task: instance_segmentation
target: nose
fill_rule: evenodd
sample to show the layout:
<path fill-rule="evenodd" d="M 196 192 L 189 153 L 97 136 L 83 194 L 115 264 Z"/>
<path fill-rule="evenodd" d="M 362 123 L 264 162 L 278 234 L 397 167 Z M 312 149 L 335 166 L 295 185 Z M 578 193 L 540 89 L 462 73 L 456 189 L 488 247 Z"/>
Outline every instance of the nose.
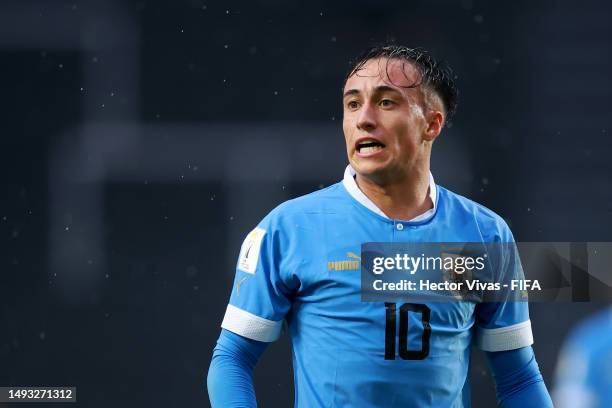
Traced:
<path fill-rule="evenodd" d="M 373 130 L 376 126 L 376 115 L 374 107 L 371 104 L 367 103 L 362 106 L 362 108 L 359 113 L 357 120 L 357 128 L 364 131 L 369 131 Z"/>

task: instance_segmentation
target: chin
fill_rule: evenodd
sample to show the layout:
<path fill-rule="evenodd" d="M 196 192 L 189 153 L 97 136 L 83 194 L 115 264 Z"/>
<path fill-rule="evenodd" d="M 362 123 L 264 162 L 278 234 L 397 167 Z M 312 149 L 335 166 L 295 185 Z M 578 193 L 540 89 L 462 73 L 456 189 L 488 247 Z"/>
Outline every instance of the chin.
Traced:
<path fill-rule="evenodd" d="M 383 174 L 386 172 L 388 166 L 384 163 L 377 162 L 371 161 L 361 161 L 356 163 L 355 162 L 351 163 L 354 170 L 361 175 L 368 176 L 373 176 Z"/>

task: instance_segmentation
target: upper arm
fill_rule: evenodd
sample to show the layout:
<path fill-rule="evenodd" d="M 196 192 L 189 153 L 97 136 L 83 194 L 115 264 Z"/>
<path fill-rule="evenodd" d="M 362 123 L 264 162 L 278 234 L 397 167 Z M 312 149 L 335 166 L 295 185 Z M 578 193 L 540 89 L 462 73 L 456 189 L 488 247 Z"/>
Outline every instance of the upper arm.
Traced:
<path fill-rule="evenodd" d="M 476 344 L 484 351 L 495 352 L 524 348 L 533 344 L 533 339 L 528 304 L 522 293 L 511 290 L 510 282 L 514 279 L 523 279 L 524 275 L 520 259 L 513 235 L 505 222 L 498 217 L 494 229 L 495 233 L 487 239 L 487 245 L 491 270 L 490 279 L 502 285 L 507 284 L 508 286 L 500 290 L 491 301 L 482 302 L 476 306 L 475 315 Z"/>
<path fill-rule="evenodd" d="M 268 216 L 254 230 L 249 233 L 242 244 L 236 267 L 235 277 L 229 302 L 222 324 L 223 328 L 244 337 L 254 340 L 265 342 L 275 341 L 280 335 L 283 320 L 291 305 L 291 297 L 293 290 L 293 282 L 288 282 L 283 271 L 286 267 L 283 262 L 286 257 L 286 244 L 290 238 L 274 223 L 272 217 Z"/>
<path fill-rule="evenodd" d="M 533 336 L 531 328 L 531 323 L 529 319 L 528 306 L 527 302 L 490 302 L 477 305 L 476 310 L 476 343 L 478 347 L 485 351 L 493 352 L 511 350 L 533 345 Z"/>

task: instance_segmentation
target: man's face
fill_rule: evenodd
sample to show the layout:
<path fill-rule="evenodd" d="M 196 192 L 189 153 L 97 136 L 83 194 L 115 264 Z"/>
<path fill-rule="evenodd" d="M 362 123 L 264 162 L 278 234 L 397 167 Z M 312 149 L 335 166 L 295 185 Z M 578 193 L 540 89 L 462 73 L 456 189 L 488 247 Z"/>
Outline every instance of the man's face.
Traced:
<path fill-rule="evenodd" d="M 401 60 L 380 58 L 367 61 L 362 69 L 349 78 L 345 84 L 343 98 L 343 128 L 349 161 L 358 174 L 384 182 L 405 177 L 419 160 L 429 157 L 429 152 L 425 147 L 429 125 L 426 119 L 424 93 L 422 87 L 408 88 L 421 80 L 419 74 L 412 64 Z"/>

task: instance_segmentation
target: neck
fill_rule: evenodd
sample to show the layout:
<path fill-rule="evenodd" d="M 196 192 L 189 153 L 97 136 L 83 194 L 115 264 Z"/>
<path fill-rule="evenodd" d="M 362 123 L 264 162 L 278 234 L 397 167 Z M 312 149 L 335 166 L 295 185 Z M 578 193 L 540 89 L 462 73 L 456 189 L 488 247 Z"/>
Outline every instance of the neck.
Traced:
<path fill-rule="evenodd" d="M 429 185 L 430 179 L 428 166 L 422 166 L 422 168 L 415 169 L 403 177 L 385 182 L 376 181 L 364 175 L 357 173 L 356 178 L 357 184 L 363 193 L 379 208 L 390 218 L 402 220 L 409 220 L 431 209 L 434 205 L 429 195 Z"/>

